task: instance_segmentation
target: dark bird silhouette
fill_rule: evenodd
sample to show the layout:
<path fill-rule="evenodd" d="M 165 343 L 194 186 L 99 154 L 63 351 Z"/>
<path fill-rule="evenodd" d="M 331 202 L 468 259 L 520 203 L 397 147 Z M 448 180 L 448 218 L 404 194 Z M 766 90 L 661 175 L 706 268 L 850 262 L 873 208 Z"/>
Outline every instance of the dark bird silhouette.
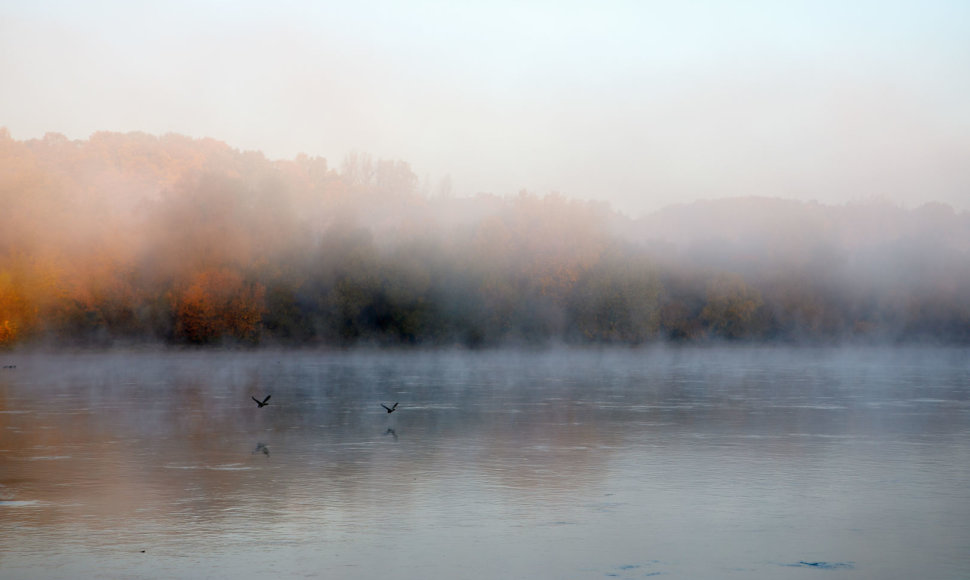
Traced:
<path fill-rule="evenodd" d="M 270 454 L 268 446 L 265 443 L 259 442 L 254 450 L 252 454 L 262 453 L 267 456 L 271 455 Z"/>
<path fill-rule="evenodd" d="M 399 403 L 395 402 L 392 407 L 388 407 L 382 403 L 381 405 L 387 412 L 389 414 L 395 411 Z"/>
<path fill-rule="evenodd" d="M 267 405 L 269 400 L 271 397 L 271 395 L 267 395 L 263 400 L 262 402 L 255 398 L 256 397 L 251 397 L 257 404 L 259 408 L 261 408 Z"/>

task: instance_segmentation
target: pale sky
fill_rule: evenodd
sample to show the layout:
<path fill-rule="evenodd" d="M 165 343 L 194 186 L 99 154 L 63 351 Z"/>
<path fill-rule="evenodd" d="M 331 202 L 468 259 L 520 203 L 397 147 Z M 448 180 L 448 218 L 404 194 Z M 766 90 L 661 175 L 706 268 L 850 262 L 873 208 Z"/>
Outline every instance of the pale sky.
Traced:
<path fill-rule="evenodd" d="M 455 194 L 557 191 L 572 197 L 605 200 L 631 216 L 694 199 L 757 195 L 836 203 L 880 197 L 911 207 L 933 200 L 970 210 L 970 0 L 536 1 L 212 1 L 106 1 L 0 0 L 0 123 L 18 140 L 56 132 L 81 140 L 100 130 L 213 137 L 241 150 L 261 150 L 271 158 L 289 159 L 300 153 L 326 157 L 335 168 L 351 150 L 409 162 L 417 175 L 435 182 L 449 174 Z"/>

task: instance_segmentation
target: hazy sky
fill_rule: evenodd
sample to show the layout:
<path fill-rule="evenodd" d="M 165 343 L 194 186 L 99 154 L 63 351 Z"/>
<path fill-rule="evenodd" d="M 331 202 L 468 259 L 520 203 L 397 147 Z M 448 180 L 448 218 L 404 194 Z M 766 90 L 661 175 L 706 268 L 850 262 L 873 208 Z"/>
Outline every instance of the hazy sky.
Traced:
<path fill-rule="evenodd" d="M 264 151 L 270 158 L 291 158 L 300 152 L 327 158 L 334 167 L 352 150 L 408 161 L 419 176 L 436 182 L 449 173 L 456 193 L 533 191 L 607 200 L 633 215 L 672 203 L 724 196 L 766 195 L 834 202 L 882 196 L 910 207 L 932 200 L 970 209 L 970 4 L 967 0 L 557 1 L 193 1 L 94 1 L 0 0 L 0 122 L 17 140 L 38 137 L 51 130 L 80 140 L 99 130 L 215 137 L 238 149 Z"/>

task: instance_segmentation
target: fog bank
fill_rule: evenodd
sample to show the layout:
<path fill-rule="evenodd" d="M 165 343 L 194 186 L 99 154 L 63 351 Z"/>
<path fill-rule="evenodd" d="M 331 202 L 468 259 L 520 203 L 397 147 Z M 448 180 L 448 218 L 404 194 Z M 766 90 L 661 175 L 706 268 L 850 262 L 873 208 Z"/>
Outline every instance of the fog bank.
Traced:
<path fill-rule="evenodd" d="M 137 342 L 180 344 L 387 345 L 408 344 L 486 346 L 506 344 L 591 343 L 638 344 L 657 341 L 970 341 L 970 215 L 939 203 L 909 209 L 878 201 L 834 206 L 766 198 L 738 198 L 673 206 L 634 221 L 605 204 L 524 192 L 511 196 L 453 196 L 446 184 L 423 184 L 407 162 L 354 153 L 335 164 L 317 156 L 275 161 L 258 152 L 236 150 L 219 141 L 174 135 L 97 133 L 80 142 L 53 133 L 40 140 L 16 141 L 5 131 L 0 132 L 0 198 L 5 222 L 0 234 L 0 345 L 40 343 L 108 345 Z"/>

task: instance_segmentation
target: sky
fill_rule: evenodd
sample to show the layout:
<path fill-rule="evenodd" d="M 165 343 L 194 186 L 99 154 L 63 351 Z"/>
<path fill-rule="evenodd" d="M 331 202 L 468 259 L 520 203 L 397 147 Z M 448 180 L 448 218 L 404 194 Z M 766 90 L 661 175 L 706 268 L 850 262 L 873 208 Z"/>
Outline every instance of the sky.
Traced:
<path fill-rule="evenodd" d="M 934 200 L 970 210 L 970 3 L 965 0 L 537 1 L 326 0 L 306 1 L 112 1 L 0 0 L 0 124 L 17 140 L 41 137 L 49 131 L 84 140 L 97 131 L 172 133 L 219 139 L 238 149 L 263 151 L 269 158 L 290 159 L 301 153 L 327 158 L 334 168 L 352 151 L 406 161 L 434 193 L 447 178 L 455 195 L 559 192 L 574 198 L 602 200 L 633 216 L 692 200 L 754 195 L 840 203 L 882 198 L 912 208 Z"/>

